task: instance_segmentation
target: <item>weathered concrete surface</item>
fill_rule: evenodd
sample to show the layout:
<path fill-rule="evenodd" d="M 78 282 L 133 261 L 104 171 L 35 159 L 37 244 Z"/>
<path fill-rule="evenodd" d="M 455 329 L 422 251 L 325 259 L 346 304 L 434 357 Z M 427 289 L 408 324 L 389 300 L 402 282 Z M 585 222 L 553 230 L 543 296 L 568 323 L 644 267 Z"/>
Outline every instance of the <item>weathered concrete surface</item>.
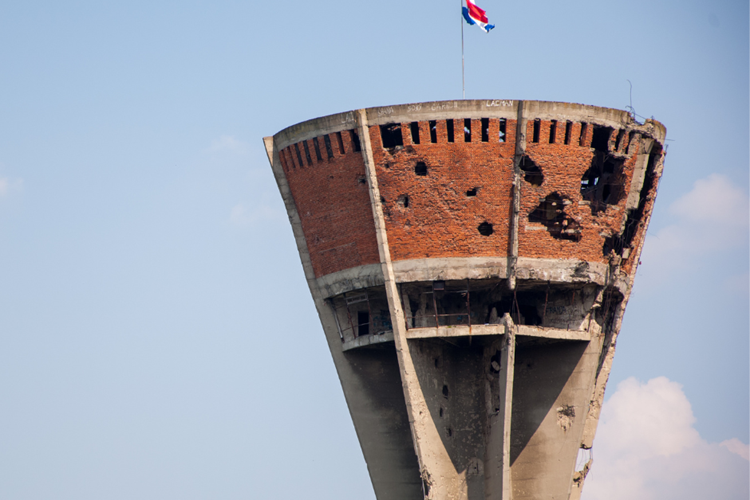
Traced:
<path fill-rule="evenodd" d="M 579 448 L 591 448 L 618 335 L 653 206 L 663 165 L 665 128 L 653 119 L 639 125 L 627 112 L 575 104 L 528 101 L 485 100 L 424 103 L 359 110 L 311 120 L 288 128 L 264 141 L 289 216 L 308 283 L 317 307 L 378 499 L 579 499 L 589 464 L 580 471 L 574 470 Z"/>

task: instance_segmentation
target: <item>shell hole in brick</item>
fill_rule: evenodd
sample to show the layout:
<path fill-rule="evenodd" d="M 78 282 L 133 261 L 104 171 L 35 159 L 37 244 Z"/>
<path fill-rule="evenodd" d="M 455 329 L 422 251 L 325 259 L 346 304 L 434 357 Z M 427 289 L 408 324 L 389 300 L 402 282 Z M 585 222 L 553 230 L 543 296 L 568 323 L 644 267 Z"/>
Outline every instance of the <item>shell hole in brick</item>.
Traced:
<path fill-rule="evenodd" d="M 410 125 L 410 130 L 412 138 L 412 143 L 417 145 L 420 144 L 419 127 L 419 126 L 418 122 L 411 122 Z"/>
<path fill-rule="evenodd" d="M 479 188 L 477 187 L 475 187 L 466 191 L 466 196 L 470 197 L 474 197 L 477 195 Z"/>
<path fill-rule="evenodd" d="M 416 166 L 415 167 L 415 174 L 419 176 L 427 176 L 428 172 L 427 165 L 423 162 L 417 162 Z"/>
<path fill-rule="evenodd" d="M 553 192 L 543 199 L 537 207 L 530 213 L 528 218 L 529 222 L 542 223 L 553 238 L 574 241 L 580 241 L 581 235 L 580 224 L 565 213 L 565 208 L 568 202 L 561 197 L 558 192 Z"/>
<path fill-rule="evenodd" d="M 434 121 L 429 121 L 430 137 L 430 142 L 434 144 L 435 143 L 437 143 L 437 122 L 433 120 Z"/>
<path fill-rule="evenodd" d="M 403 146 L 403 139 L 400 124 L 388 124 L 384 125 L 380 125 L 380 129 L 382 142 L 384 148 L 391 149 L 399 146 Z"/>
<path fill-rule="evenodd" d="M 502 142 L 500 143 L 506 142 L 506 126 L 507 124 L 505 119 L 500 119 L 499 122 L 499 142 Z"/>
<path fill-rule="evenodd" d="M 443 385 L 442 392 L 443 396 L 447 399 L 449 396 L 449 390 L 447 385 Z"/>
<path fill-rule="evenodd" d="M 482 118 L 481 121 L 481 141 L 484 142 L 488 142 L 489 140 L 489 118 Z"/>
<path fill-rule="evenodd" d="M 454 142 L 454 123 L 452 119 L 447 119 L 446 122 L 447 136 L 447 140 L 450 144 Z"/>
<path fill-rule="evenodd" d="M 409 206 L 409 196 L 407 195 L 402 195 L 397 198 L 397 204 L 404 208 L 408 208 Z"/>
<path fill-rule="evenodd" d="M 479 233 L 484 236 L 489 236 L 493 234 L 494 232 L 493 225 L 490 223 L 486 221 L 480 224 L 479 223 L 478 229 Z"/>
<path fill-rule="evenodd" d="M 557 124 L 557 120 L 552 120 L 550 126 L 549 143 L 553 145 L 556 141 Z"/>
<path fill-rule="evenodd" d="M 544 180 L 544 176 L 541 170 L 529 156 L 525 155 L 521 159 L 520 164 L 520 168 L 524 173 L 524 180 L 535 186 L 541 186 Z"/>
<path fill-rule="evenodd" d="M 572 128 L 572 124 L 571 120 L 566 122 L 565 132 L 564 143 L 565 145 L 569 145 L 570 143 Z"/>
<path fill-rule="evenodd" d="M 609 150 L 609 141 L 614 129 L 609 127 L 594 125 L 591 146 L 596 151 L 607 153 Z"/>
<path fill-rule="evenodd" d="M 360 152 L 361 150 L 361 146 L 359 136 L 357 131 L 353 129 L 349 131 L 354 148 L 355 153 L 356 152 Z"/>
<path fill-rule="evenodd" d="M 468 143 L 469 142 L 471 142 L 472 135 L 471 126 L 471 120 L 469 119 L 464 119 L 464 141 Z"/>
<path fill-rule="evenodd" d="M 366 180 L 365 176 L 360 176 L 357 178 L 358 184 L 362 185 L 366 184 Z"/>
<path fill-rule="evenodd" d="M 328 159 L 330 160 L 334 157 L 333 152 L 331 140 L 329 135 L 325 135 L 324 138 L 324 142 Z"/>
<path fill-rule="evenodd" d="M 537 143 L 539 142 L 540 134 L 540 129 L 541 123 L 540 119 L 535 119 L 533 123 L 533 132 L 532 141 L 533 143 Z"/>
<path fill-rule="evenodd" d="M 623 183 L 624 179 L 624 160 L 597 151 L 593 156 L 590 168 L 584 173 L 581 179 L 581 197 L 588 202 L 593 215 L 597 215 L 606 210 L 607 205 L 615 205 L 619 203 L 624 195 Z"/>

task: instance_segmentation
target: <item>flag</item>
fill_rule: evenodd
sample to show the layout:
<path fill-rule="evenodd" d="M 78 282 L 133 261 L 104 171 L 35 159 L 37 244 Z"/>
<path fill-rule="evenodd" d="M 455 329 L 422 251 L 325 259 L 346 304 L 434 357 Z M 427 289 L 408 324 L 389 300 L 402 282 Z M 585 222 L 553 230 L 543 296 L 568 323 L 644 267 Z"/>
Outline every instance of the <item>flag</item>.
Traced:
<path fill-rule="evenodd" d="M 485 11 L 477 6 L 470 0 L 466 0 L 467 7 L 462 7 L 463 16 L 468 24 L 472 25 L 476 25 L 484 31 L 488 32 L 496 26 L 488 24 L 488 19 Z"/>

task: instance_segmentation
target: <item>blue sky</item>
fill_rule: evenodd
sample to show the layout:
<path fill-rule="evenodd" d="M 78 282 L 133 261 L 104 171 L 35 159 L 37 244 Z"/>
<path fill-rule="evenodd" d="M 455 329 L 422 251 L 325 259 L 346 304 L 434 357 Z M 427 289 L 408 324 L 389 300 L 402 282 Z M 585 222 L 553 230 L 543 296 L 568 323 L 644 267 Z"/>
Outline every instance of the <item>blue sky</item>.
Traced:
<path fill-rule="evenodd" d="M 461 97 L 460 16 L 458 2 L 218 1 L 208 2 L 0 2 L 0 449 L 0 497 L 7 499 L 226 498 L 320 499 L 374 498 L 337 377 L 306 285 L 289 226 L 260 139 L 298 121 L 355 108 Z M 645 474 L 664 466 L 685 476 L 707 473 L 691 456 L 714 456 L 721 465 L 726 498 L 747 497 L 748 388 L 748 4 L 740 1 L 480 2 L 497 28 L 488 34 L 466 26 L 466 97 L 571 101 L 623 109 L 631 103 L 639 115 L 658 119 L 668 127 L 668 156 L 653 220 L 618 345 L 599 441 L 595 442 L 590 499 L 618 479 L 603 463 L 606 455 L 630 460 L 643 499 L 669 488 Z M 626 451 L 613 436 L 662 434 L 670 428 L 678 445 Z M 623 407 L 642 413 L 663 408 L 640 427 L 624 425 Z M 679 498 L 703 498 L 695 487 Z"/>

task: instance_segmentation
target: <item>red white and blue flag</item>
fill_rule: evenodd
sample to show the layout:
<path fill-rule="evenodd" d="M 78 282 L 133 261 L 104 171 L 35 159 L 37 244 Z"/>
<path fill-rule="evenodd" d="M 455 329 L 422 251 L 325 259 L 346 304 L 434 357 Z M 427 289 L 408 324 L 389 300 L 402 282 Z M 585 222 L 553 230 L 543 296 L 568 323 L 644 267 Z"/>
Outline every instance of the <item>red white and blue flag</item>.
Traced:
<path fill-rule="evenodd" d="M 496 26 L 488 24 L 488 19 L 485 11 L 477 6 L 470 0 L 465 0 L 467 7 L 462 7 L 463 16 L 468 24 L 472 25 L 476 25 L 484 31 L 488 32 Z"/>

